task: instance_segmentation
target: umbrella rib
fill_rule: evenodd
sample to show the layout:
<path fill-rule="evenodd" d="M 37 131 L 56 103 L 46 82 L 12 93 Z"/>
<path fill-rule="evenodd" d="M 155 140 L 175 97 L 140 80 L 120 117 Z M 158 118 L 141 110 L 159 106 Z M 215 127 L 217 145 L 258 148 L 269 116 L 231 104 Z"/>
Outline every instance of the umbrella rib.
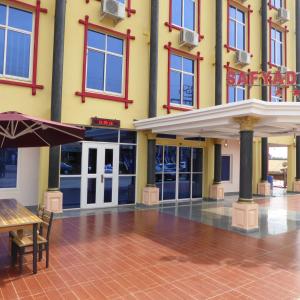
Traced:
<path fill-rule="evenodd" d="M 27 129 L 23 131 L 21 135 L 23 135 L 27 133 L 26 131 L 27 131 L 31 132 L 30 131 L 34 134 L 41 140 L 49 146 L 51 145 L 37 133 L 36 130 L 40 129 L 42 126 L 42 125 L 38 123 L 34 123 L 33 125 L 29 126 L 24 122 L 22 120 L 22 122 L 27 128 Z M 35 128 L 33 127 L 36 125 L 40 125 Z"/>
<path fill-rule="evenodd" d="M 9 121 L 6 129 L 4 129 L 4 128 L 1 124 L 0 128 L 3 130 L 4 134 L 2 132 L 0 133 L 3 137 L 2 141 L 1 142 L 1 148 L 2 148 L 6 137 L 5 132 L 8 136 L 9 134 L 8 130 L 9 126 L 9 125 L 11 121 Z"/>
<path fill-rule="evenodd" d="M 81 141 L 82 137 L 81 136 L 67 132 L 61 129 L 48 125 L 47 126 L 52 129 L 63 133 L 67 135 L 72 136 L 76 138 L 79 138 Z"/>

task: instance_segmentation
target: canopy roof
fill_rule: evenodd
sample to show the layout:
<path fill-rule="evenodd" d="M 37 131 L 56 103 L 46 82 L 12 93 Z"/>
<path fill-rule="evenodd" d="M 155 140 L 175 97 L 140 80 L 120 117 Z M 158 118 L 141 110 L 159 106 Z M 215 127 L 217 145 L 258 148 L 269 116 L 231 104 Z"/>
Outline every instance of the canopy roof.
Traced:
<path fill-rule="evenodd" d="M 254 117 L 258 120 L 254 126 L 254 135 L 258 137 L 284 136 L 298 134 L 300 135 L 300 103 L 296 102 L 283 102 L 279 103 L 267 102 L 255 99 L 251 99 L 235 103 L 227 104 L 194 110 L 182 113 L 172 114 L 133 122 L 137 130 L 148 130 L 154 133 L 169 134 L 187 137 L 194 137 L 198 136 L 212 138 L 221 138 L 234 139 L 239 137 L 240 126 L 235 119 L 247 116 Z"/>

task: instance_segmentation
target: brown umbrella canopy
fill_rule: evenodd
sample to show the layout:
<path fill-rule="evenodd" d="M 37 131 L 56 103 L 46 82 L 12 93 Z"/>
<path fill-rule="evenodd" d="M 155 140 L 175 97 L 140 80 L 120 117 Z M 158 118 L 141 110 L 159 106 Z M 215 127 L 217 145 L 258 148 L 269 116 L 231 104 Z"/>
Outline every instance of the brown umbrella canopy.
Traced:
<path fill-rule="evenodd" d="M 21 147 L 30 147 L 53 146 L 70 143 L 82 140 L 84 136 L 84 129 L 79 127 L 64 124 L 57 122 L 40 119 L 17 112 L 5 112 L 0 114 L 0 148 Z"/>

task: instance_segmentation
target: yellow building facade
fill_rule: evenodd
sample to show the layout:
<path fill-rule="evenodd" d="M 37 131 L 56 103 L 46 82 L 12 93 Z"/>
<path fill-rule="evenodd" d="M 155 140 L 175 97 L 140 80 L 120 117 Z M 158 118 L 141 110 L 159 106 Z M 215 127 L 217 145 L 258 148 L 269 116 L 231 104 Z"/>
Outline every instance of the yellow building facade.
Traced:
<path fill-rule="evenodd" d="M 88 127 L 88 136 L 83 143 L 62 146 L 60 166 L 60 187 L 65 199 L 64 208 L 93 208 L 142 202 L 144 188 L 147 184 L 147 142 L 149 138 L 156 140 L 156 184 L 160 189 L 160 198 L 164 201 L 174 201 L 209 198 L 209 188 L 213 181 L 214 155 L 214 140 L 197 136 L 155 135 L 148 132 L 136 132 L 133 121 L 148 118 L 149 91 L 151 16 L 151 0 L 127 0 L 118 2 L 125 7 L 125 15 L 118 19 L 104 12 L 102 7 L 107 1 L 87 0 L 78 0 L 66 2 L 61 122 Z M 159 6 L 157 105 L 157 116 L 173 114 L 187 110 L 206 108 L 215 105 L 215 71 L 216 1 L 203 0 L 161 1 Z M 8 33 L 19 25 L 10 25 L 10 8 L 31 13 L 32 21 L 29 63 L 29 75 L 25 79 L 3 73 L 0 77 L 0 111 L 17 111 L 47 119 L 51 119 L 51 101 L 55 5 L 55 0 L 1 0 L 0 4 L 7 13 L 5 24 L 0 24 L 0 29 Z M 261 1 L 223 0 L 223 59 L 222 104 L 230 102 L 230 92 L 226 82 L 227 71 L 230 67 L 238 72 L 261 71 Z M 30 206 L 43 201 L 43 196 L 48 187 L 49 149 L 18 149 L 16 182 L 6 187 L 4 182 L 0 193 L 1 197 L 14 197 L 22 200 L 24 193 L 29 195 L 23 203 Z M 283 23 L 278 22 L 278 8 L 273 7 L 271 0 L 268 11 L 270 40 L 268 44 L 270 54 L 272 27 L 282 34 L 281 65 L 292 71 L 296 69 L 295 0 L 273 2 L 290 12 L 290 20 Z M 222 151 L 226 168 L 225 193 L 237 193 L 239 185 L 239 141 L 222 140 Z M 236 51 L 239 47 L 239 35 L 236 36 L 236 47 L 230 45 L 230 19 L 234 8 L 236 15 L 243 13 L 244 50 L 251 55 L 251 61 L 244 66 L 236 63 Z M 282 137 L 268 140 L 270 144 L 289 146 L 288 190 L 292 190 L 295 173 L 295 150 L 293 137 Z M 253 192 L 256 193 L 261 171 L 260 138 L 254 141 L 253 180 Z M 193 31 L 199 35 L 196 45 L 192 48 L 182 44 L 180 37 L 185 22 L 193 25 Z M 244 89 L 244 99 L 262 99 L 261 85 Z M 280 94 L 275 90 L 273 100 L 294 101 L 293 89 L 289 87 Z M 176 72 L 181 75 L 179 82 L 186 80 L 189 84 L 181 83 L 180 96 L 172 78 Z M 181 57 L 182 72 L 176 71 L 171 64 Z M 176 14 L 175 3 L 185 8 L 182 19 Z M 194 17 L 192 22 L 185 14 L 191 6 Z M 270 59 L 270 71 L 275 72 L 278 68 L 277 63 L 272 64 Z M 16 41 L 12 43 L 15 50 L 24 55 Z M 7 40 L 3 40 L 5 51 L 10 51 Z M 185 64 L 194 63 L 187 72 L 184 68 Z M 268 92 L 271 101 L 271 87 Z"/>

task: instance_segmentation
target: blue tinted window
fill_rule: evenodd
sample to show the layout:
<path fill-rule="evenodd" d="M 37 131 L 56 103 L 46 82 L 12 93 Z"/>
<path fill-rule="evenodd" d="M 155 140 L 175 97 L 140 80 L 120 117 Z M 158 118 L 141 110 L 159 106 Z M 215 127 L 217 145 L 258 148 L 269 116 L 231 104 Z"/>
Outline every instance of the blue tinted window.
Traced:
<path fill-rule="evenodd" d="M 0 29 L 0 74 L 3 74 L 4 60 L 4 49 L 5 45 L 4 47 L 5 41 L 5 31 L 4 29 Z"/>
<path fill-rule="evenodd" d="M 243 11 L 237 9 L 236 12 L 236 17 L 237 21 L 242 22 L 240 23 L 245 23 L 245 16 L 244 12 L 241 12 Z"/>
<path fill-rule="evenodd" d="M 14 8 L 9 8 L 8 25 L 11 27 L 28 31 L 32 32 L 32 20 L 33 20 L 31 11 L 29 12 Z"/>
<path fill-rule="evenodd" d="M 173 0 L 172 3 L 172 22 L 173 24 L 181 27 L 182 25 L 182 1 L 184 0 Z"/>
<path fill-rule="evenodd" d="M 193 151 L 193 172 L 202 172 L 203 168 L 203 149 L 198 148 L 194 148 Z"/>
<path fill-rule="evenodd" d="M 237 26 L 237 48 L 240 49 L 244 50 L 245 48 L 245 26 L 242 25 L 238 23 Z"/>
<path fill-rule="evenodd" d="M 0 24 L 1 24 L 5 25 L 6 23 L 6 13 L 7 9 L 6 11 L 6 6 L 2 5 L 0 5 Z"/>
<path fill-rule="evenodd" d="M 119 54 L 123 54 L 123 40 L 110 36 L 108 36 L 107 41 L 107 50 L 111 52 Z"/>
<path fill-rule="evenodd" d="M 236 19 L 236 11 L 235 7 L 230 6 L 229 10 L 229 14 L 230 18 L 235 19 Z"/>
<path fill-rule="evenodd" d="M 8 31 L 7 45 L 6 66 L 6 74 L 14 76 L 29 78 L 30 54 L 30 47 L 31 39 L 30 35 L 17 32 L 13 31 Z"/>
<path fill-rule="evenodd" d="M 245 100 L 245 92 L 244 88 L 238 88 L 237 86 L 236 90 L 237 88 L 237 94 L 236 98 L 237 97 L 236 101 L 240 101 Z"/>
<path fill-rule="evenodd" d="M 232 20 L 230 20 L 229 23 L 229 44 L 231 47 L 235 47 L 236 43 L 236 31 L 235 22 Z"/>
<path fill-rule="evenodd" d="M 16 149 L 0 149 L 0 188 L 16 188 L 17 186 L 17 174 L 18 150 Z"/>
<path fill-rule="evenodd" d="M 119 0 L 117 1 L 124 4 L 125 2 L 125 0 Z"/>
<path fill-rule="evenodd" d="M 184 74 L 183 77 L 183 104 L 186 105 L 191 106 L 193 105 L 194 91 L 194 77 L 189 75 Z"/>
<path fill-rule="evenodd" d="M 191 170 L 191 148 L 185 147 L 181 147 L 179 150 L 179 172 L 183 173 L 186 172 L 190 172 Z"/>
<path fill-rule="evenodd" d="M 273 28 L 271 30 L 271 46 L 270 44 L 271 50 L 271 62 L 274 64 L 279 65 L 283 65 L 283 36 L 282 32 Z"/>
<path fill-rule="evenodd" d="M 282 0 L 271 0 L 271 5 L 276 8 L 282 8 L 283 7 L 282 4 Z"/>
<path fill-rule="evenodd" d="M 231 86 L 231 87 L 228 88 L 228 95 L 229 93 L 228 98 L 229 96 L 228 102 L 230 103 L 235 102 L 235 88 Z"/>
<path fill-rule="evenodd" d="M 194 30 L 195 18 L 195 4 L 194 0 L 184 0 L 184 27 L 191 30 Z"/>
<path fill-rule="evenodd" d="M 192 198 L 201 198 L 202 196 L 202 174 L 192 174 Z"/>
<path fill-rule="evenodd" d="M 245 14 L 243 11 L 239 10 L 232 6 L 230 6 L 229 11 L 229 46 L 230 46 L 237 49 L 244 50 L 245 50 L 246 46 L 246 42 L 245 37 L 246 36 L 245 31 Z"/>
<path fill-rule="evenodd" d="M 191 73 L 194 73 L 194 61 L 190 59 L 184 58 L 183 59 L 183 71 Z"/>
<path fill-rule="evenodd" d="M 181 102 L 181 73 L 173 71 L 172 70 L 171 75 L 170 89 L 171 95 L 171 103 L 178 104 L 182 103 Z"/>
<path fill-rule="evenodd" d="M 177 69 L 180 70 L 182 69 L 182 57 L 172 54 L 171 55 L 171 68 Z"/>
<path fill-rule="evenodd" d="M 130 145 L 120 145 L 120 151 L 119 170 L 119 174 L 131 174 L 131 175 L 135 174 L 136 166 L 136 146 Z"/>
<path fill-rule="evenodd" d="M 120 143 L 125 143 L 136 144 L 137 137 L 137 133 L 134 131 L 129 131 L 121 130 L 120 133 Z"/>
<path fill-rule="evenodd" d="M 61 146 L 61 155 L 60 174 L 63 175 L 80 175 L 81 173 L 81 161 L 82 147 L 81 143 L 74 143 L 72 144 L 66 144 Z"/>
<path fill-rule="evenodd" d="M 93 128 L 86 128 L 85 135 L 85 140 L 88 141 L 93 141 L 108 142 L 112 142 L 117 143 L 118 141 L 118 130 L 113 129 Z"/>
<path fill-rule="evenodd" d="M 119 205 L 126 204 L 131 204 L 135 203 L 135 176 L 119 176 L 119 199 L 118 201 Z"/>
<path fill-rule="evenodd" d="M 186 174 L 182 173 L 184 174 L 179 174 L 178 179 L 179 180 L 178 185 L 178 198 L 181 199 L 187 199 L 191 197 L 190 192 L 191 194 L 191 187 L 190 189 L 191 184 L 190 179 L 191 181 L 191 176 L 190 174 Z"/>
<path fill-rule="evenodd" d="M 230 156 L 222 156 L 222 181 L 230 181 Z"/>
<path fill-rule="evenodd" d="M 106 36 L 103 34 L 89 30 L 88 33 L 88 46 L 91 47 L 99 49 L 105 50 L 105 43 Z"/>
<path fill-rule="evenodd" d="M 87 88 L 99 90 L 103 90 L 104 86 L 104 61 L 105 57 L 104 53 L 98 52 L 89 49 L 88 53 L 88 57 L 87 76 Z"/>
<path fill-rule="evenodd" d="M 60 180 L 60 189 L 63 194 L 63 207 L 64 209 L 73 208 L 80 208 L 81 177 L 61 177 Z"/>
<path fill-rule="evenodd" d="M 106 91 L 114 92 L 115 93 L 121 93 L 122 89 L 122 58 L 120 57 L 115 56 L 111 55 L 107 55 L 106 77 Z"/>

